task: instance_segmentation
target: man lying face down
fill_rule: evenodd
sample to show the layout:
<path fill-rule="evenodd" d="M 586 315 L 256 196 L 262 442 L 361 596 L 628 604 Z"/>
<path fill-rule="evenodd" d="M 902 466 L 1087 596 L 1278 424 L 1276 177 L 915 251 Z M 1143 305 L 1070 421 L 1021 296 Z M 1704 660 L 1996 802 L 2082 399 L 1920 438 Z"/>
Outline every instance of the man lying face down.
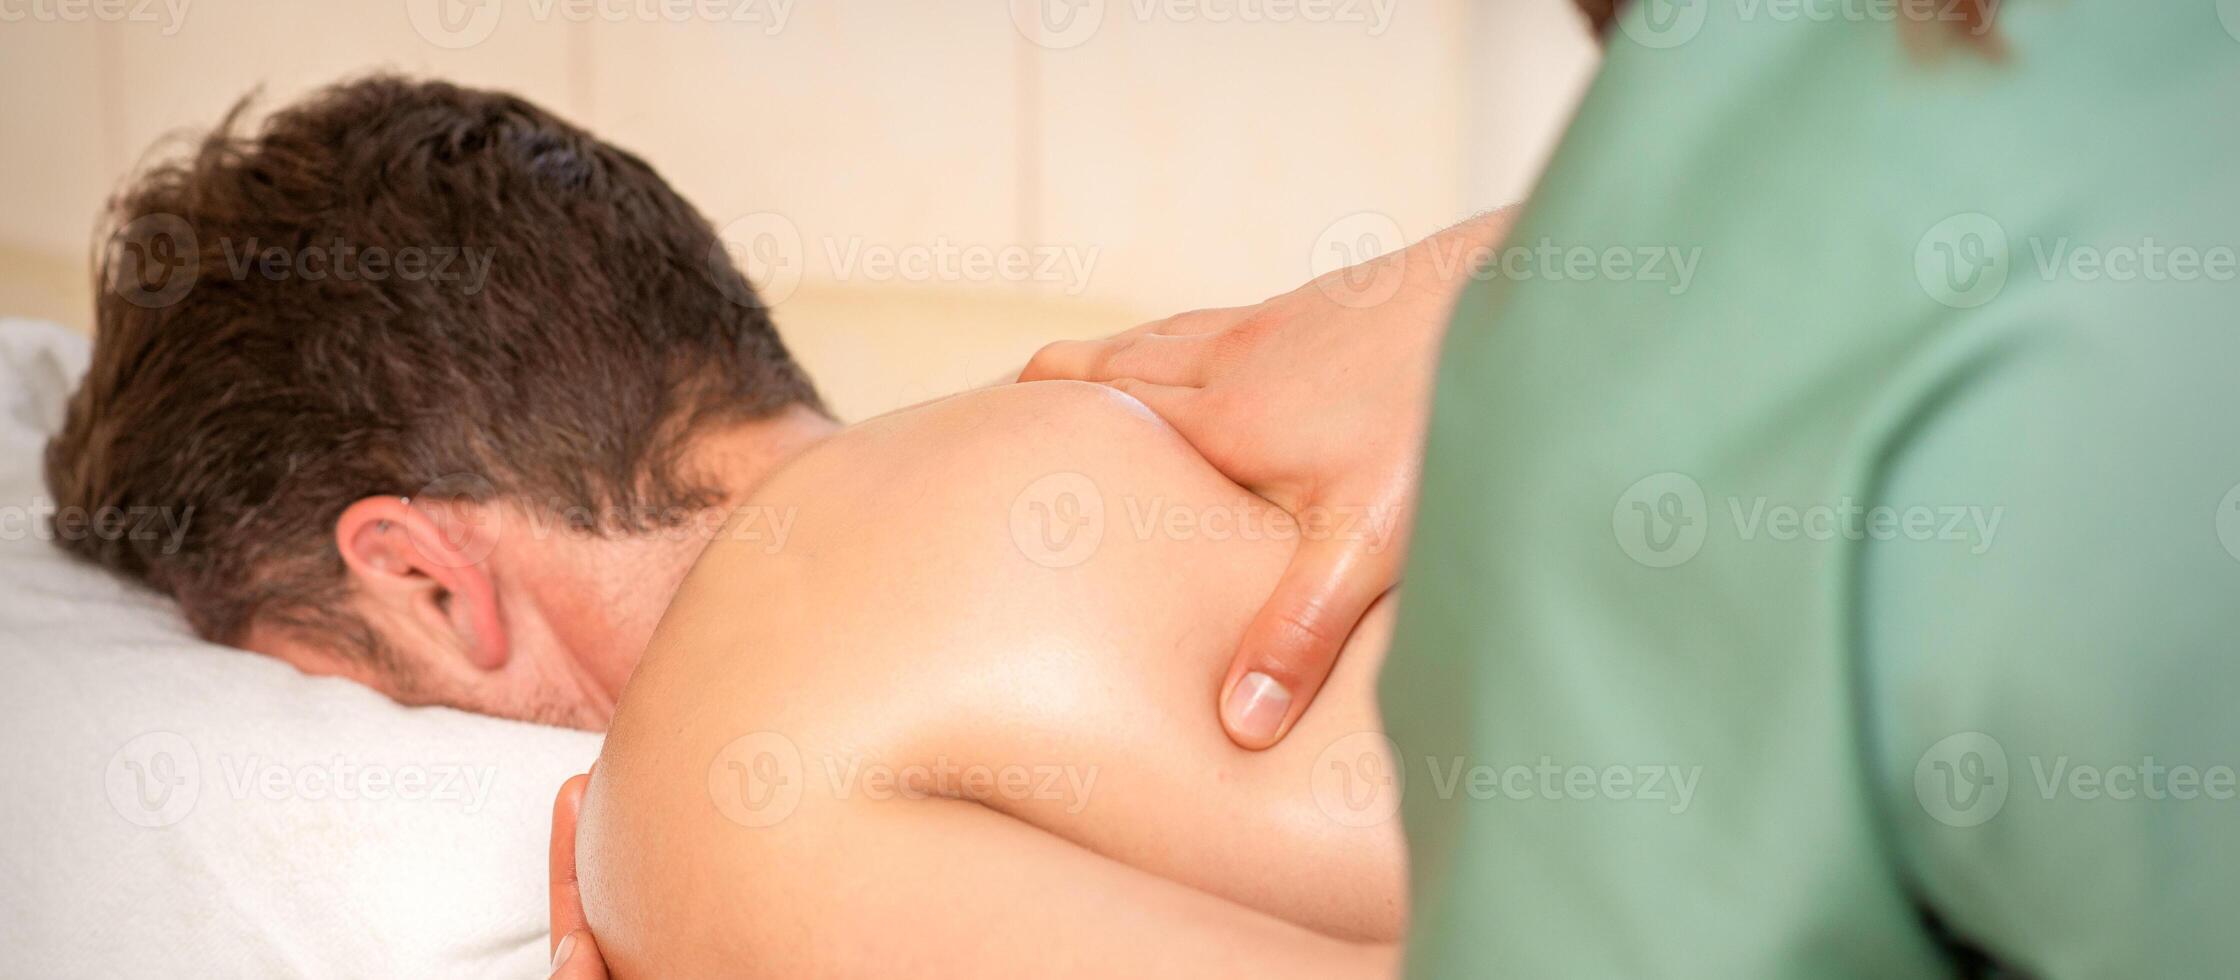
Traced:
<path fill-rule="evenodd" d="M 610 730 L 577 833 L 584 911 L 618 973 L 794 976 L 913 969 L 934 974 L 1362 975 L 1390 967 L 1406 906 L 1395 775 L 1373 699 L 1393 603 L 1376 601 L 1289 737 L 1262 752 L 1239 749 L 1213 717 L 1234 649 L 1311 530 L 1224 475 L 1144 403 L 1104 385 L 1049 380 L 972 391 L 838 430 L 705 223 L 641 161 L 504 94 L 378 78 L 326 90 L 241 137 L 230 122 L 185 160 L 154 169 L 118 199 L 92 368 L 46 461 L 61 506 L 171 508 L 193 516 L 176 552 L 136 539 L 76 543 L 89 558 L 174 596 L 201 634 L 370 685 L 402 700 Z M 1249 310 L 1187 313 L 1148 328 L 1173 343 L 1256 310 L 1352 310 L 1386 279 L 1338 273 Z M 341 273 L 343 258 L 445 247 L 486 258 L 480 278 Z M 1418 279 L 1455 263 L 1410 260 L 1396 309 L 1442 324 L 1451 291 Z M 1365 508 L 1321 527 L 1399 548 L 1391 514 Z M 1353 432 L 1356 440 L 1407 442 L 1397 425 Z M 1429 374 L 1428 355 L 1396 358 L 1398 374 Z"/>
<path fill-rule="evenodd" d="M 676 585 L 739 489 L 836 428 L 747 282 L 731 267 L 708 224 L 645 163 L 517 97 L 379 76 L 322 91 L 242 134 L 240 109 L 182 158 L 150 168 L 111 203 L 116 232 L 102 260 L 93 364 L 46 456 L 47 480 L 60 508 L 142 508 L 183 517 L 178 537 L 69 535 L 72 550 L 173 597 L 203 637 L 277 656 L 310 673 L 349 676 L 398 700 L 599 729 Z"/>

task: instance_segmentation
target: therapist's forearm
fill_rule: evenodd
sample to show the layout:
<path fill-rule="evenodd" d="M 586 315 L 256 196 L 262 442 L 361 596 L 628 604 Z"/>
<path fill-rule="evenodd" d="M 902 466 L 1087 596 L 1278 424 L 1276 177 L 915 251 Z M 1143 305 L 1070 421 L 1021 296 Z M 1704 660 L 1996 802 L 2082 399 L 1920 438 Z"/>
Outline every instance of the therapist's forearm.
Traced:
<path fill-rule="evenodd" d="M 1521 202 L 1481 213 L 1425 238 L 1407 250 L 1408 273 L 1411 284 L 1433 290 L 1451 300 L 1483 269 L 1492 263 L 1522 209 Z M 1440 317 L 1437 325 L 1443 331 L 1448 318 Z"/>
<path fill-rule="evenodd" d="M 1489 250 L 1499 247 L 1522 210 L 1524 202 L 1517 202 L 1484 212 L 1458 223 L 1434 237 L 1454 236 L 1475 246 Z"/>

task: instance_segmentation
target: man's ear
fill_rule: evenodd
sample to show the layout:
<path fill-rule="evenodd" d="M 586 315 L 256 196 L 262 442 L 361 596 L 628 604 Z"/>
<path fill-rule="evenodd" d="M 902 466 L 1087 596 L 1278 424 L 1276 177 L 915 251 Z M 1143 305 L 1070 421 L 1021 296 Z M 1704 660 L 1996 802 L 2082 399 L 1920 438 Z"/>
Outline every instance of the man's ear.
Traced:
<path fill-rule="evenodd" d="M 457 519 L 443 511 L 416 506 L 403 498 L 389 496 L 364 498 L 346 508 L 335 526 L 335 542 L 356 586 L 374 600 L 400 612 L 408 622 L 428 631 L 434 641 L 459 652 L 474 667 L 487 671 L 502 668 L 511 656 L 496 589 L 485 560 L 495 544 L 495 528 Z"/>

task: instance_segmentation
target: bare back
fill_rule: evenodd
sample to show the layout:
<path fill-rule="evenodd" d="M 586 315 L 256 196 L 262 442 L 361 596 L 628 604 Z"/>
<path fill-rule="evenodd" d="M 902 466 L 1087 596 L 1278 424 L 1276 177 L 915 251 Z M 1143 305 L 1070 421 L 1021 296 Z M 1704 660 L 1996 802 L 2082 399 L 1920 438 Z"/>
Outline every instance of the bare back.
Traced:
<path fill-rule="evenodd" d="M 976 392 L 867 421 L 811 451 L 761 486 L 685 582 L 622 700 L 584 811 L 579 847 L 587 913 L 617 973 L 819 975 L 852 973 L 1214 975 L 1281 967 L 1302 976 L 1353 975 L 1386 963 L 1404 924 L 1404 861 L 1390 786 L 1378 797 L 1358 761 L 1382 751 L 1372 685 L 1389 627 L 1389 602 L 1371 612 L 1314 707 L 1284 744 L 1260 754 L 1234 748 L 1212 710 L 1231 649 L 1293 550 L 1285 517 L 1218 474 L 1174 432 L 1127 397 L 1096 386 L 1044 382 Z"/>

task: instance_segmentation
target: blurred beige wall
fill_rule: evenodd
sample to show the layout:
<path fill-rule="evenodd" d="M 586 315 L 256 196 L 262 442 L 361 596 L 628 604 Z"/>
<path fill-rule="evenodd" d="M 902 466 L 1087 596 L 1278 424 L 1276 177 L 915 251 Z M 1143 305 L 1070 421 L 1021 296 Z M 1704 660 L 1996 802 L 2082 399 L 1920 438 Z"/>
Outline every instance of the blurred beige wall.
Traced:
<path fill-rule="evenodd" d="M 646 157 L 706 213 L 774 304 L 781 327 L 844 414 L 854 418 L 993 379 L 1049 338 L 1095 334 L 1189 307 L 1246 303 L 1298 284 L 1333 261 L 1360 258 L 1524 194 L 1592 67 L 1594 54 L 1566 0 L 1341 0 L 1270 3 L 1266 0 L 483 0 L 178 0 L 77 5 L 46 0 L 0 29 L 0 314 L 40 315 L 83 326 L 90 316 L 89 247 L 102 200 L 163 135 L 207 127 L 241 94 L 262 85 L 267 106 L 337 78 L 383 67 L 520 91 Z"/>

